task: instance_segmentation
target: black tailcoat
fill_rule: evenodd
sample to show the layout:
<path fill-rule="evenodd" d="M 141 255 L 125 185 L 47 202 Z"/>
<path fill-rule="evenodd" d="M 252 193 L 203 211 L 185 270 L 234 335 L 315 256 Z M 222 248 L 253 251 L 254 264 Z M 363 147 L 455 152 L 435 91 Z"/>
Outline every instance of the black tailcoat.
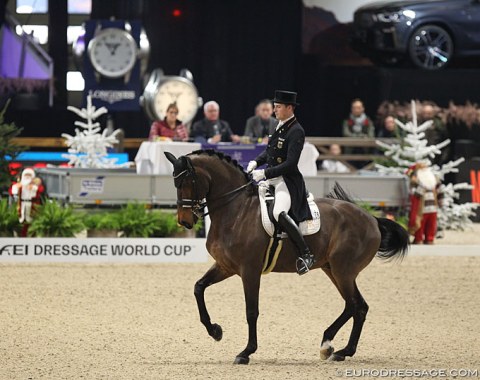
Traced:
<path fill-rule="evenodd" d="M 283 125 L 270 136 L 266 150 L 255 159 L 259 167 L 266 163 L 265 176 L 268 179 L 282 176 L 286 184 L 290 194 L 292 203 L 289 215 L 298 223 L 311 218 L 310 210 L 308 206 L 306 188 L 303 177 L 298 168 L 299 159 L 304 146 L 305 136 L 304 130 L 294 117 Z"/>

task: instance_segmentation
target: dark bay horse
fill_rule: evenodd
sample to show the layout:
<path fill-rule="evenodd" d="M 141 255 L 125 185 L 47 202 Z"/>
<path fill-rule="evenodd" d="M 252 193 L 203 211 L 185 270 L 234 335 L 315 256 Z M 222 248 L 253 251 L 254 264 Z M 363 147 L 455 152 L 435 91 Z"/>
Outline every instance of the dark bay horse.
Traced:
<path fill-rule="evenodd" d="M 250 355 L 257 350 L 257 320 L 259 313 L 259 290 L 264 254 L 269 243 L 269 237 L 262 226 L 258 193 L 258 187 L 252 183 L 242 167 L 228 157 L 213 151 L 196 151 L 178 158 L 169 153 L 165 154 L 174 167 L 174 182 L 177 189 L 178 222 L 187 228 L 192 228 L 199 218 L 204 217 L 206 204 L 211 220 L 211 224 L 206 243 L 207 249 L 216 262 L 195 285 L 194 292 L 202 322 L 211 337 L 218 341 L 222 339 L 222 328 L 217 324 L 212 324 L 205 304 L 204 293 L 207 287 L 235 275 L 240 276 L 243 284 L 249 333 L 247 347 L 235 357 L 235 364 L 248 364 Z M 356 285 L 357 275 L 377 256 L 386 259 L 397 257 L 401 258 L 407 253 L 409 242 L 407 233 L 399 224 L 384 218 L 375 218 L 353 203 L 340 186 L 336 184 L 333 195 L 328 198 L 316 200 L 321 214 L 321 230 L 314 235 L 306 236 L 306 241 L 315 257 L 316 261 L 312 269 L 321 268 L 337 288 L 345 302 L 345 308 L 339 317 L 325 330 L 320 350 L 320 358 L 340 361 L 355 354 L 368 307 Z M 296 272 L 296 249 L 287 238 L 273 272 Z M 331 342 L 339 330 L 352 317 L 353 327 L 346 347 L 334 352 Z"/>

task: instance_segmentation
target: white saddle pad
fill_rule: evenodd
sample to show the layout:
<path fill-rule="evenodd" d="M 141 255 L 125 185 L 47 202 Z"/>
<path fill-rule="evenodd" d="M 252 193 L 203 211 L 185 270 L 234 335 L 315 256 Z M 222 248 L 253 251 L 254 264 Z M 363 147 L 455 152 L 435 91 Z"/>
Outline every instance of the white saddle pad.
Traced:
<path fill-rule="evenodd" d="M 304 221 L 300 223 L 299 227 L 302 235 L 311 235 L 319 231 L 321 224 L 320 217 L 320 213 L 317 205 L 314 201 L 314 196 L 310 192 L 307 199 L 310 208 L 311 214 L 313 219 Z M 270 237 L 272 237 L 274 233 L 274 227 L 273 223 L 269 219 L 267 207 L 265 199 L 267 188 L 268 187 L 259 185 L 259 196 L 261 208 L 261 213 L 262 223 L 265 230 Z M 282 237 L 287 237 L 287 235 L 283 232 Z"/>

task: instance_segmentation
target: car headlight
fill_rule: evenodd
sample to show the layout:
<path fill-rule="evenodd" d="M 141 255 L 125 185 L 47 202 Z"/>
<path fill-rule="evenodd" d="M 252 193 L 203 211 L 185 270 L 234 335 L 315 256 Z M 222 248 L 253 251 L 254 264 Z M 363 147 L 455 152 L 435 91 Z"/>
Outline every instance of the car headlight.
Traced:
<path fill-rule="evenodd" d="M 402 10 L 402 15 L 405 16 L 405 17 L 410 19 L 414 19 L 416 15 L 415 11 L 411 10 L 406 9 L 408 10 Z"/>
<path fill-rule="evenodd" d="M 412 19 L 415 18 L 415 12 L 412 10 L 410 10 L 406 9 L 408 10 L 398 11 L 384 12 L 376 14 L 376 20 L 379 22 L 387 23 L 391 23 L 398 22 L 402 20 L 402 18 Z"/>
<path fill-rule="evenodd" d="M 376 19 L 380 22 L 386 23 L 399 22 L 402 14 L 400 13 L 402 12 L 384 12 L 376 14 Z"/>

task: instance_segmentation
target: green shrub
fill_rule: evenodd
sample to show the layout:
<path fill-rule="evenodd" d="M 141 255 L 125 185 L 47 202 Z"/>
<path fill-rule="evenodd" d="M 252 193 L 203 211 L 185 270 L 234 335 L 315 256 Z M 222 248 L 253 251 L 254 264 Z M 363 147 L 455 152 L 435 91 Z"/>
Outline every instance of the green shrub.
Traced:
<path fill-rule="evenodd" d="M 13 236 L 15 231 L 19 231 L 20 227 L 19 217 L 16 205 L 10 205 L 7 197 L 0 200 L 0 236 Z"/>
<path fill-rule="evenodd" d="M 179 226 L 177 222 L 176 214 L 159 211 L 152 211 L 152 217 L 155 223 L 153 232 L 152 237 L 167 237 L 172 236 L 179 232 L 183 231 L 183 227 Z"/>
<path fill-rule="evenodd" d="M 118 213 L 120 228 L 123 232 L 125 237 L 149 237 L 154 233 L 156 220 L 152 213 L 147 212 L 145 205 L 137 203 L 128 203 L 127 205 L 122 207 Z"/>
<path fill-rule="evenodd" d="M 111 230 L 120 230 L 120 222 L 119 213 L 115 212 L 100 212 L 98 213 L 88 213 L 84 215 L 82 219 L 84 225 L 87 229 L 106 230 L 104 229 Z"/>
<path fill-rule="evenodd" d="M 367 202 L 356 202 L 357 206 L 358 206 L 370 214 L 375 217 L 380 217 L 381 215 L 381 211 L 380 211 L 373 206 Z"/>
<path fill-rule="evenodd" d="M 18 146 L 12 143 L 12 139 L 18 136 L 22 132 L 23 128 L 19 128 L 13 123 L 4 123 L 4 115 L 11 100 L 8 100 L 4 108 L 0 112 L 0 190 L 7 189 L 11 183 L 13 178 L 10 174 L 9 167 L 10 162 L 7 158 L 7 155 L 13 161 L 17 155 L 27 148 Z"/>
<path fill-rule="evenodd" d="M 33 220 L 28 230 L 28 234 L 31 236 L 46 237 L 74 237 L 76 233 L 82 231 L 85 227 L 80 217 L 74 212 L 72 207 L 60 205 L 57 201 L 50 200 L 37 207 L 33 216 Z"/>

